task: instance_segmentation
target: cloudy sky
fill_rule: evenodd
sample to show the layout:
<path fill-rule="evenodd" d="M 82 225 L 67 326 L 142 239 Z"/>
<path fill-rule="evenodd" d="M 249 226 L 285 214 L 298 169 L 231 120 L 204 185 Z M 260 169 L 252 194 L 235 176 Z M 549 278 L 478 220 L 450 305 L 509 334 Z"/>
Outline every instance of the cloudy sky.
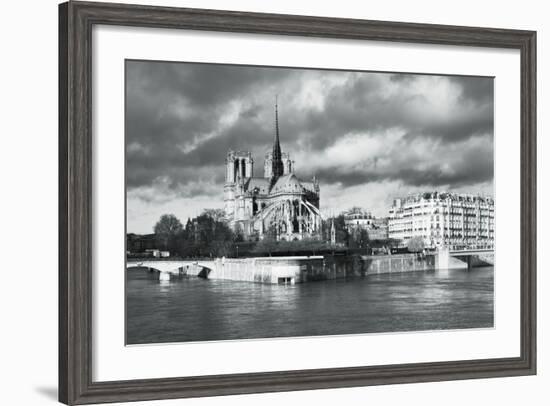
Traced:
<path fill-rule="evenodd" d="M 393 198 L 418 191 L 449 190 L 493 195 L 493 82 L 492 78 L 336 71 L 205 64 L 137 61 L 126 61 L 127 232 L 149 233 L 161 214 L 174 213 L 182 222 L 199 214 L 205 208 L 223 208 L 224 159 L 228 150 L 250 150 L 255 160 L 254 168 L 255 176 L 263 176 L 263 156 L 271 149 L 274 132 L 274 97 L 278 94 L 281 147 L 295 162 L 295 172 L 300 179 L 308 180 L 316 174 L 321 186 L 321 211 L 329 215 L 358 205 L 379 216 L 385 216 Z"/>

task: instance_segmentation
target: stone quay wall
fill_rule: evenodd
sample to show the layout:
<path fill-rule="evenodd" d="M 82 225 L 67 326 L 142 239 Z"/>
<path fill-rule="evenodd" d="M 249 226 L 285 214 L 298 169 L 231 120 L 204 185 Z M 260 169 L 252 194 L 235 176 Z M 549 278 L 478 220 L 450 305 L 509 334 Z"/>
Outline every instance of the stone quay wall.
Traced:
<path fill-rule="evenodd" d="M 379 274 L 409 272 L 434 270 L 436 261 L 435 255 L 419 256 L 411 253 L 411 254 L 388 255 L 384 256 L 362 256 L 364 271 L 366 275 Z"/>
<path fill-rule="evenodd" d="M 436 253 L 428 255 L 419 255 L 412 253 L 370 256 L 358 255 L 340 256 L 336 255 L 318 256 L 239 258 L 222 258 L 200 261 L 172 261 L 152 262 L 144 261 L 142 266 L 158 270 L 161 277 L 167 280 L 172 276 L 182 275 L 222 280 L 244 281 L 271 284 L 291 284 L 322 280 L 326 280 L 382 274 L 423 271 L 439 269 L 463 269 L 473 265 L 479 258 L 470 258 L 466 261 L 462 258 L 451 257 L 448 250 L 440 250 Z M 483 262 L 494 259 L 488 255 Z"/>
<path fill-rule="evenodd" d="M 272 258 L 224 258 L 215 260 L 212 267 L 205 276 L 209 279 L 215 279 L 245 281 L 272 284 L 282 283 L 291 284 L 303 282 L 302 277 L 303 271 L 317 262 L 322 261 L 322 257 L 274 257 Z"/>
<path fill-rule="evenodd" d="M 271 284 L 293 284 L 313 281 L 365 276 L 376 274 L 423 271 L 436 269 L 434 256 L 419 257 L 415 254 L 402 254 L 400 255 L 376 256 L 336 256 L 252 258 L 244 258 L 218 259 L 212 262 L 212 267 L 204 272 L 194 274 L 211 279 L 246 281 Z"/>

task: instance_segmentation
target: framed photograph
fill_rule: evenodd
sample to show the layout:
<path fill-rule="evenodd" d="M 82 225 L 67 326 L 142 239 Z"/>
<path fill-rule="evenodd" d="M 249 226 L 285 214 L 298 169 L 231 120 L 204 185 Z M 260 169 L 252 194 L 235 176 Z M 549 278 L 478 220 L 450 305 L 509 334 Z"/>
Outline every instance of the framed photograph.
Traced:
<path fill-rule="evenodd" d="M 536 32 L 527 31 L 68 1 L 59 7 L 59 401 L 70 404 L 163 399 L 536 374 Z"/>

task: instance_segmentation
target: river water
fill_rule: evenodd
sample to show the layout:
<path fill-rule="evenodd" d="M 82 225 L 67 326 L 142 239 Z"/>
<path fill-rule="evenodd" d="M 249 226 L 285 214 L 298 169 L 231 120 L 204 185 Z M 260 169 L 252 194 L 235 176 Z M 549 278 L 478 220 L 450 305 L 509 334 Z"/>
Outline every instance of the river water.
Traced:
<path fill-rule="evenodd" d="M 392 332 L 493 327 L 494 313 L 494 267 L 482 267 L 469 270 L 447 270 L 375 275 L 359 278 L 323 281 L 292 285 L 274 285 L 180 277 L 167 282 L 160 282 L 155 274 L 144 270 L 127 270 L 127 344 L 134 344 L 301 336 Z"/>

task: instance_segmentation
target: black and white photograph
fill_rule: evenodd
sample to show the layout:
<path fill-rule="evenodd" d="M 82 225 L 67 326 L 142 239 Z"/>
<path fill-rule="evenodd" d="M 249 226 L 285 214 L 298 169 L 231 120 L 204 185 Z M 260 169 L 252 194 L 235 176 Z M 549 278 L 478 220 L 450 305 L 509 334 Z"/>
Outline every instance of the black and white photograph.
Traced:
<path fill-rule="evenodd" d="M 137 60 L 125 61 L 126 90 L 126 344 L 139 344 L 489 328 L 494 327 L 494 167 L 493 78 L 405 73 L 354 71 Z"/>
<path fill-rule="evenodd" d="M 550 338 L 550 278 L 545 270 L 550 267 L 550 181 L 550 118 L 550 26 L 545 2 L 397 0 L 382 2 L 291 0 L 32 0 L 3 3 L 2 126 L 2 246 L 3 250 L 2 331 L 2 405 L 27 406 L 113 404 L 201 406 L 379 406 L 546 405 L 550 384 L 550 352 L 543 349 Z"/>

